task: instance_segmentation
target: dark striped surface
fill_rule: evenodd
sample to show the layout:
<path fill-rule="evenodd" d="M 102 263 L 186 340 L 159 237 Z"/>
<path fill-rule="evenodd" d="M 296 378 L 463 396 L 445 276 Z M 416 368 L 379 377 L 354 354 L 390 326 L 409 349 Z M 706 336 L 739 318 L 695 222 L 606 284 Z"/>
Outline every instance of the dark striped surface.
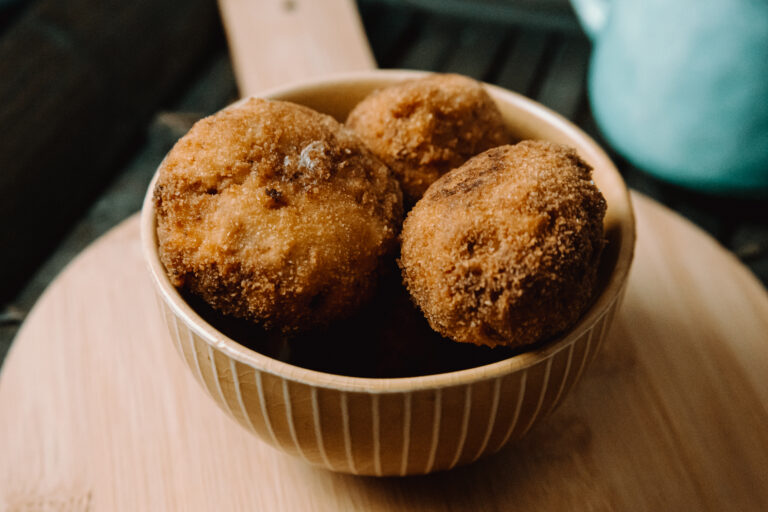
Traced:
<path fill-rule="evenodd" d="M 386 68 L 414 68 L 463 73 L 525 94 L 567 116 L 599 140 L 599 135 L 590 114 L 585 92 L 586 76 L 590 46 L 588 41 L 574 29 L 575 25 L 558 1 L 539 2 L 556 12 L 550 19 L 558 22 L 535 25 L 515 23 L 515 9 L 493 10 L 504 2 L 484 1 L 485 9 L 476 9 L 470 20 L 402 6 L 398 1 L 360 1 L 364 24 L 379 65 Z M 116 171 L 114 180 L 81 220 L 72 227 L 70 233 L 15 298 L 0 309 L 0 360 L 5 353 L 20 324 L 41 292 L 67 262 L 87 245 L 118 222 L 139 209 L 143 194 L 154 170 L 172 144 L 197 118 L 217 110 L 236 98 L 236 88 L 224 41 L 220 37 L 209 50 L 207 60 L 200 62 L 200 73 L 191 79 L 189 87 L 155 116 L 154 121 L 145 129 L 145 141 Z M 630 186 L 677 210 L 713 235 L 747 264 L 764 283 L 768 283 L 768 202 L 735 200 L 703 196 L 660 183 L 613 155 Z M 537 21 L 534 16 L 519 19 Z M 462 2 L 447 2 L 456 7 Z M 420 2 L 432 6 L 438 2 Z"/>

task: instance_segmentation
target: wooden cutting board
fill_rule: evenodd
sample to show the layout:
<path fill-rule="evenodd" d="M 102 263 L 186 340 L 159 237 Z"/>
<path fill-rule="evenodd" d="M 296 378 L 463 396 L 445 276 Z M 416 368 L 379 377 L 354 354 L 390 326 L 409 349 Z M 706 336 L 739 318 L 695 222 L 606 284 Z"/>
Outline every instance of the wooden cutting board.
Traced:
<path fill-rule="evenodd" d="M 426 477 L 378 479 L 335 474 L 311 467 L 260 442 L 220 411 L 193 379 L 174 350 L 160 318 L 140 252 L 138 218 L 129 219 L 86 250 L 53 283 L 35 307 L 16 339 L 0 376 L 0 510 L 290 510 L 303 511 L 388 510 L 768 510 L 768 295 L 748 270 L 704 233 L 673 213 L 639 194 L 634 195 L 638 226 L 637 253 L 624 306 L 601 354 L 562 407 L 520 442 L 472 466 Z"/>

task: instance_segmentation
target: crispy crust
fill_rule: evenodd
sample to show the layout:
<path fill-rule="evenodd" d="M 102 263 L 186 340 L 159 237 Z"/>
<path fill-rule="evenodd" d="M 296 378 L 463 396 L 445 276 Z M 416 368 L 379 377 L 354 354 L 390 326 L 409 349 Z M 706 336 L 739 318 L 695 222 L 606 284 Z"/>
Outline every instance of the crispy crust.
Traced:
<path fill-rule="evenodd" d="M 296 331 L 323 325 L 354 310 L 372 294 L 379 263 L 394 250 L 402 214 L 402 194 L 390 170 L 364 147 L 353 133 L 328 116 L 291 103 L 253 99 L 198 122 L 174 147 L 162 164 L 154 193 L 160 257 L 174 285 L 201 297 L 222 313 L 255 321 L 268 328 Z"/>
<path fill-rule="evenodd" d="M 462 164 L 469 158 L 487 149 L 511 142 L 499 109 L 480 83 L 463 76 L 448 74 L 435 74 L 425 78 L 406 82 L 376 91 L 358 104 L 348 116 L 347 125 L 353 129 L 378 157 L 394 170 L 409 204 L 415 203 L 435 180 L 448 171 Z"/>
<path fill-rule="evenodd" d="M 600 254 L 605 243 L 602 223 L 606 206 L 603 196 L 591 180 L 591 168 L 579 158 L 573 149 L 549 143 L 526 141 L 515 145 L 496 148 L 477 156 L 435 182 L 408 215 L 403 227 L 400 265 L 406 286 L 434 329 L 453 340 L 481 345 L 519 347 L 551 337 L 573 324 L 590 302 Z"/>

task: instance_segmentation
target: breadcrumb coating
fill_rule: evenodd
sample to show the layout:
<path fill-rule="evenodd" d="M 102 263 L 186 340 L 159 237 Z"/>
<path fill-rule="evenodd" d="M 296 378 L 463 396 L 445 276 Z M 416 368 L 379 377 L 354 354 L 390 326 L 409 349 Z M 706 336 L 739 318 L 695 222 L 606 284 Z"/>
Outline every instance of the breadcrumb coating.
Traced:
<path fill-rule="evenodd" d="M 271 329 L 293 332 L 326 324 L 353 312 L 373 294 L 378 266 L 396 247 L 399 226 L 402 219 L 402 193 L 389 168 L 373 155 L 352 132 L 330 117 L 293 103 L 254 99 L 201 120 L 177 143 L 161 165 L 154 194 L 160 257 L 174 285 L 199 296 L 221 313 L 251 320 Z"/>
<path fill-rule="evenodd" d="M 376 91 L 359 103 L 349 115 L 346 124 L 354 130 L 368 147 L 394 171 L 402 187 L 408 205 L 415 203 L 435 180 L 448 171 L 462 164 L 469 158 L 491 148 L 512 142 L 498 107 L 480 83 L 467 77 L 450 74 L 434 74 L 424 78 L 405 82 Z"/>
<path fill-rule="evenodd" d="M 421 308 L 434 330 L 456 341 L 491 346 L 519 347 L 550 338 L 572 325 L 589 304 L 595 283 L 600 254 L 604 246 L 603 223 L 606 206 L 604 198 L 591 179 L 591 168 L 570 148 L 546 142 L 525 141 L 485 151 L 435 182 L 408 215 L 403 227 L 400 265 L 405 283 L 417 305 Z"/>

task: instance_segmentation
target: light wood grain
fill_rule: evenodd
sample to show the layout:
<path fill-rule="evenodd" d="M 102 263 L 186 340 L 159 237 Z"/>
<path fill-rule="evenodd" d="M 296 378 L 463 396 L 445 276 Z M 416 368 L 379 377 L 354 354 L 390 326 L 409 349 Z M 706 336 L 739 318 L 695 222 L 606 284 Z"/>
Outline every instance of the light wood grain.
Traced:
<path fill-rule="evenodd" d="M 365 35 L 354 0 L 219 0 L 219 7 L 226 30 L 235 72 L 241 94 L 245 96 L 256 94 L 266 89 L 300 80 L 309 77 L 341 72 L 375 68 L 376 64 Z"/>
<path fill-rule="evenodd" d="M 573 510 L 766 510 L 768 500 L 768 295 L 754 278 L 737 260 L 690 224 L 642 196 L 634 195 L 638 226 L 637 254 L 623 307 L 601 353 L 559 410 L 531 431 L 528 437 L 488 459 L 447 473 L 404 479 L 374 479 L 341 475 L 314 468 L 268 447 L 223 414 L 203 392 L 167 339 L 140 252 L 137 218 L 127 221 L 87 250 L 54 282 L 32 312 L 10 352 L 0 379 L 0 508 L 21 509 L 34 503 L 71 504 L 69 510 Z"/>

